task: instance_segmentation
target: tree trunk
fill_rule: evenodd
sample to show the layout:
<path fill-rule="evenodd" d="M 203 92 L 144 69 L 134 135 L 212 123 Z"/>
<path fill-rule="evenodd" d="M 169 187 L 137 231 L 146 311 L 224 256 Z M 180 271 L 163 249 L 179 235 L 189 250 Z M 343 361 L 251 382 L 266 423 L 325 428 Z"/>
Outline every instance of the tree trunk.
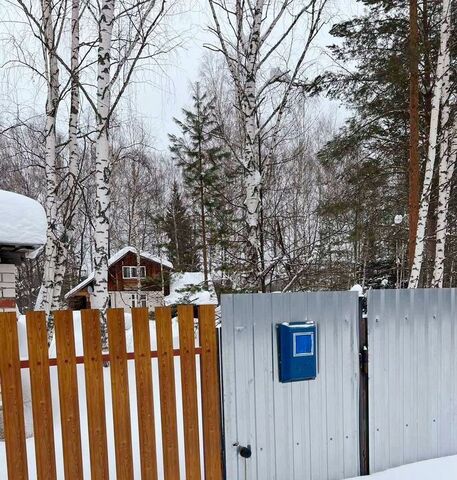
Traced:
<path fill-rule="evenodd" d="M 45 253 L 43 279 L 35 306 L 35 310 L 43 310 L 48 314 L 51 309 L 55 279 L 55 274 L 58 250 L 57 192 L 56 147 L 56 122 L 59 100 L 59 73 L 58 62 L 55 53 L 54 28 L 52 14 L 52 3 L 48 0 L 42 0 L 42 25 L 45 43 L 43 47 L 46 67 L 47 91 L 45 137 L 45 162 L 46 184 L 46 201 L 45 206 L 48 222 L 47 239 L 45 249 Z"/>
<path fill-rule="evenodd" d="M 433 92 L 428 151 L 428 155 L 425 170 L 418 221 L 414 261 L 411 271 L 409 282 L 409 288 L 417 288 L 419 283 L 420 275 L 423 262 L 426 225 L 429 208 L 432 182 L 436 155 L 440 106 L 442 102 L 442 93 L 444 77 L 449 67 L 448 42 L 450 34 L 450 18 L 451 14 L 450 5 L 450 0 L 444 0 L 442 9 L 440 39 L 440 48 L 437 62 L 435 82 Z"/>
<path fill-rule="evenodd" d="M 409 266 L 411 269 L 414 259 L 414 255 L 419 209 L 420 187 L 419 134 L 419 43 L 418 20 L 418 11 L 417 0 L 410 0 L 410 27 L 409 48 L 410 70 L 410 127 L 409 160 L 409 233 L 408 254 Z"/>
<path fill-rule="evenodd" d="M 99 27 L 97 99 L 97 129 L 96 152 L 96 170 L 95 174 L 96 184 L 96 197 L 94 246 L 95 250 L 94 261 L 95 265 L 94 274 L 93 308 L 101 309 L 101 319 L 102 327 L 101 331 L 103 346 L 107 347 L 106 314 L 109 298 L 108 291 L 109 222 L 110 186 L 110 175 L 111 167 L 110 154 L 109 127 L 108 123 L 111 103 L 110 86 L 111 46 L 115 0 L 102 0 Z"/>
<path fill-rule="evenodd" d="M 444 103 L 442 108 L 441 125 L 443 132 L 443 139 L 441 143 L 438 185 L 438 200 L 436 230 L 436 237 L 435 258 L 433 276 L 433 286 L 439 288 L 443 288 L 446 237 L 448 224 L 447 219 L 451 186 L 451 182 L 454 171 L 456 157 L 457 139 L 455 135 L 457 124 L 450 125 L 450 68 L 448 68 L 444 76 L 443 83 L 443 97 Z M 450 59 L 446 58 L 446 63 L 450 66 Z M 449 49 L 446 54 L 448 58 L 450 54 Z"/>
<path fill-rule="evenodd" d="M 64 231 L 58 249 L 55 278 L 55 284 L 52 301 L 52 309 L 56 310 L 61 308 L 60 300 L 66 269 L 69 246 L 75 232 L 74 225 L 74 213 L 77 201 L 79 152 L 78 151 L 78 132 L 79 110 L 80 103 L 79 96 L 79 23 L 80 5 L 79 0 L 72 0 L 71 33 L 71 82 L 70 103 L 69 124 L 68 131 L 69 135 L 68 150 L 68 169 L 67 198 L 65 203 L 62 207 L 66 213 L 63 222 Z"/>

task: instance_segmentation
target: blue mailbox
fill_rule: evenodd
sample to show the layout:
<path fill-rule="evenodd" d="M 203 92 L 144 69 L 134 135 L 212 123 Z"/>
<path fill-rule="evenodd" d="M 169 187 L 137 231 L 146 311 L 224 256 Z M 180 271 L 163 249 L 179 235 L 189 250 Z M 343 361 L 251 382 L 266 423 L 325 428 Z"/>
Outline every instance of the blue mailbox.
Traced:
<path fill-rule="evenodd" d="M 293 323 L 283 323 L 277 325 L 278 346 L 279 378 L 281 383 L 316 379 L 317 373 L 317 328 L 315 322 L 295 322 Z"/>

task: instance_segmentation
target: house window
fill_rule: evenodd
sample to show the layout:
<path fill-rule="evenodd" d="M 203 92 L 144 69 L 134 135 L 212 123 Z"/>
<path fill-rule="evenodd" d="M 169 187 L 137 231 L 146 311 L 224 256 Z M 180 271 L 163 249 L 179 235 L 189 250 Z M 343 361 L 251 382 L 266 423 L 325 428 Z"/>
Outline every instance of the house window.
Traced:
<path fill-rule="evenodd" d="M 131 297 L 131 306 L 132 308 L 139 307 L 147 307 L 147 295 L 145 294 L 132 294 Z"/>
<path fill-rule="evenodd" d="M 122 273 L 124 279 L 130 279 L 145 278 L 146 276 L 146 271 L 145 266 L 139 266 L 141 267 L 133 266 L 123 266 Z M 138 278 L 138 274 L 139 272 L 139 276 Z"/>

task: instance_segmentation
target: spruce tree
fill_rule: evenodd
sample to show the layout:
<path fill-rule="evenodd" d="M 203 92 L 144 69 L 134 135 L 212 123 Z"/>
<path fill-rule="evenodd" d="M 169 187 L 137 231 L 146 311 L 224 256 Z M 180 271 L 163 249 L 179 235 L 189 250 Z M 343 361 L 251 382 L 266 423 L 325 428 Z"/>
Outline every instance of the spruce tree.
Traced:
<path fill-rule="evenodd" d="M 174 181 L 171 197 L 164 216 L 162 220 L 164 233 L 168 236 L 168 241 L 165 246 L 170 260 L 173 264 L 174 270 L 183 272 L 188 271 L 195 271 L 199 269 L 199 264 L 196 244 L 195 241 L 195 229 L 193 225 L 192 219 L 182 199 L 179 189 L 178 184 Z"/>
<path fill-rule="evenodd" d="M 207 281 L 210 267 L 210 250 L 213 245 L 223 241 L 224 229 L 222 216 L 228 211 L 223 198 L 223 192 L 227 179 L 224 174 L 223 160 L 228 156 L 218 138 L 219 134 L 218 129 L 214 116 L 214 100 L 208 98 L 207 94 L 201 91 L 200 86 L 197 82 L 194 89 L 192 110 L 182 109 L 183 119 L 173 119 L 182 131 L 180 135 L 169 135 L 170 143 L 170 149 L 176 162 L 182 169 L 184 182 L 187 194 L 195 208 L 195 215 L 198 220 L 200 245 L 205 281 Z"/>

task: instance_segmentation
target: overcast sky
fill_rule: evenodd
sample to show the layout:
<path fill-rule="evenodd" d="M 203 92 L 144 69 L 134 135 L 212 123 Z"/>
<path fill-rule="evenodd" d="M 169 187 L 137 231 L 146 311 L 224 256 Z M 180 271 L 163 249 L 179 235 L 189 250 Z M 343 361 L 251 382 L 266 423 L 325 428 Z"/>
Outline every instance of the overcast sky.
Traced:
<path fill-rule="evenodd" d="M 186 39 L 185 44 L 171 55 L 163 73 L 154 80 L 154 85 L 146 84 L 136 87 L 133 94 L 132 103 L 136 106 L 144 121 L 150 128 L 150 133 L 155 139 L 156 148 L 163 150 L 167 148 L 167 134 L 176 131 L 173 118 L 180 115 L 181 108 L 189 106 L 191 100 L 189 90 L 190 83 L 196 81 L 205 55 L 209 51 L 203 47 L 205 43 L 214 42 L 214 37 L 207 31 L 206 26 L 210 21 L 206 7 L 206 0 L 194 0 L 189 10 L 181 14 L 176 20 L 175 27 L 178 31 L 182 27 Z M 334 20 L 329 22 L 320 36 L 315 51 L 318 63 L 323 67 L 328 66 L 330 62 L 329 58 L 323 51 L 327 45 L 335 42 L 328 32 L 332 24 L 340 20 L 349 18 L 362 11 L 362 7 L 354 0 L 331 0 L 331 14 Z M 337 109 L 333 104 L 332 108 Z"/>
<path fill-rule="evenodd" d="M 208 51 L 203 44 L 214 42 L 214 38 L 208 31 L 206 27 L 210 21 L 207 8 L 207 0 L 186 0 L 180 4 L 187 9 L 169 19 L 171 31 L 184 40 L 182 46 L 170 53 L 157 69 L 144 72 L 143 77 L 145 81 L 129 87 L 126 102 L 137 118 L 140 117 L 145 127 L 149 132 L 153 146 L 162 151 L 166 151 L 168 142 L 167 134 L 177 130 L 172 117 L 179 117 L 181 108 L 189 106 L 191 99 L 189 85 L 196 81 L 205 55 Z M 16 105 L 22 118 L 28 118 L 36 114 L 42 114 L 45 101 L 45 90 L 40 89 L 40 83 L 21 69 L 18 75 L 2 74 L 0 86 L 0 106 L 4 111 L 14 109 L 12 105 Z M 330 0 L 330 20 L 319 37 L 314 50 L 316 68 L 324 68 L 330 64 L 330 59 L 325 53 L 325 47 L 335 41 L 328 32 L 332 24 L 362 11 L 362 7 L 354 0 Z M 5 37 L 5 32 L 11 33 L 15 20 L 19 20 L 17 10 L 12 9 L 11 4 L 0 0 L 0 7 L 3 17 L 14 21 L 0 23 L 0 36 Z M 3 66 L 8 59 L 8 49 L 0 51 L 0 59 Z M 336 115 L 345 115 L 335 105 L 330 105 Z M 23 41 L 27 41 L 26 32 Z M 3 67 L 3 73 L 8 70 Z"/>

